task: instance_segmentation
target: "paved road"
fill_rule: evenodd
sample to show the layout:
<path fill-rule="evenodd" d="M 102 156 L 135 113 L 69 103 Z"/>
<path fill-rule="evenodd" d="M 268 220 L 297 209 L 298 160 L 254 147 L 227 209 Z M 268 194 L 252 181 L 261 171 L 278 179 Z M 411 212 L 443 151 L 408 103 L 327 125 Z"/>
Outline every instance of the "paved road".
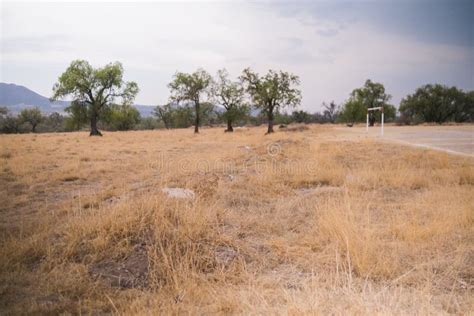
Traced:
<path fill-rule="evenodd" d="M 434 149 L 456 154 L 474 156 L 474 125 L 468 126 L 385 126 L 383 139 L 380 134 L 380 126 L 370 127 L 367 135 L 364 125 L 359 127 L 347 128 L 341 128 L 338 130 L 343 130 L 363 136 L 395 141 L 408 144 L 415 146 Z"/>

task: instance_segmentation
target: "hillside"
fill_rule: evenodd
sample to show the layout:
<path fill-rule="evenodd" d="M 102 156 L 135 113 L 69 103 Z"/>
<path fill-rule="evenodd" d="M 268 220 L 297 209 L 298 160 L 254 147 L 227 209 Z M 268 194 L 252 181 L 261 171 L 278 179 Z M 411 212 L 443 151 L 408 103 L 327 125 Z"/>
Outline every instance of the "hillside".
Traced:
<path fill-rule="evenodd" d="M 48 98 L 41 95 L 23 86 L 18 85 L 14 84 L 0 83 L 0 106 L 6 106 L 12 113 L 18 112 L 22 109 L 27 107 L 38 106 L 42 111 L 46 113 L 59 112 L 63 112 L 64 108 L 69 105 L 69 102 L 65 101 L 50 102 Z"/>
<path fill-rule="evenodd" d="M 15 114 L 21 111 L 22 109 L 36 106 L 40 108 L 42 112 L 47 114 L 55 112 L 64 113 L 64 109 L 71 103 L 68 101 L 62 101 L 50 102 L 49 98 L 41 95 L 23 86 L 14 84 L 0 83 L 0 106 L 6 106 L 11 113 Z M 144 105 L 134 105 L 139 111 L 142 117 L 152 116 L 154 106 Z"/>

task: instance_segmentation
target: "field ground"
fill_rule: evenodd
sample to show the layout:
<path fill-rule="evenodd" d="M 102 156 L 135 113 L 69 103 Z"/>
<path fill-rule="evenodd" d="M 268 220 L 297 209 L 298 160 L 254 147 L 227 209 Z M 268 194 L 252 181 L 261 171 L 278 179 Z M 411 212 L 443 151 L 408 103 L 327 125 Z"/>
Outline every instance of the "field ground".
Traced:
<path fill-rule="evenodd" d="M 179 313 L 324 314 L 467 314 L 474 309 L 474 158 L 384 141 L 346 128 L 311 125 L 287 127 L 264 137 L 265 127 L 237 129 L 233 134 L 223 132 L 223 128 L 204 129 L 196 136 L 189 130 L 120 132 L 106 132 L 103 137 L 88 137 L 88 133 L 0 135 L 0 314 L 41 313 L 66 313 L 175 314 Z M 187 188 L 196 195 L 185 198 L 170 198 L 162 188 Z M 400 128 L 401 134 L 413 141 L 410 128 Z M 387 138 L 397 131 L 397 127 L 388 127 Z M 422 133 L 431 128 L 416 127 Z"/>
<path fill-rule="evenodd" d="M 401 126 L 385 125 L 383 139 L 398 141 L 402 143 L 410 144 L 419 147 L 429 148 L 456 154 L 474 156 L 474 126 L 470 125 L 446 126 Z M 359 135 L 365 135 L 368 137 L 373 137 L 380 138 L 380 126 L 371 127 L 367 135 L 365 126 L 360 125 L 351 129 L 349 128 L 339 128 L 342 130 L 349 131 Z"/>

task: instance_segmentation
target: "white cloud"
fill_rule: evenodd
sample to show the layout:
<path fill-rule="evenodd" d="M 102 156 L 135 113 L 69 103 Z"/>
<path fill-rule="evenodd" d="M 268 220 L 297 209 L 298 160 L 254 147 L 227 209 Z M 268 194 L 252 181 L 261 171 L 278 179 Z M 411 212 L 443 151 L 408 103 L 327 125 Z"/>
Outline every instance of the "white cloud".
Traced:
<path fill-rule="evenodd" d="M 235 2 L 222 4 L 205 2 L 153 3 L 126 3 L 112 2 L 104 3 L 32 4 L 24 3 L 16 4 L 7 2 L 3 4 L 2 21 L 2 68 L 0 80 L 22 84 L 45 95 L 49 95 L 51 87 L 60 73 L 75 58 L 85 59 L 98 66 L 117 60 L 124 64 L 126 79 L 137 81 L 142 90 L 136 101 L 143 104 L 165 103 L 168 96 L 167 85 L 175 71 L 192 71 L 201 66 L 212 73 L 225 66 L 236 78 L 244 68 L 249 66 L 262 73 L 270 68 L 290 71 L 301 76 L 304 109 L 316 111 L 323 100 L 341 102 L 346 98 L 352 89 L 362 85 L 367 77 L 385 83 L 389 93 L 393 94 L 396 102 L 407 93 L 412 92 L 419 84 L 434 80 L 449 84 L 458 84 L 452 74 L 461 68 L 461 77 L 469 77 L 466 66 L 472 65 L 471 52 L 468 48 L 430 43 L 423 43 L 372 27 L 368 23 L 351 21 L 345 24 L 307 15 L 283 15 L 270 5 Z M 464 88 L 473 86 L 471 73 L 471 82 L 466 82 Z M 31 67 L 31 75 L 26 69 Z"/>

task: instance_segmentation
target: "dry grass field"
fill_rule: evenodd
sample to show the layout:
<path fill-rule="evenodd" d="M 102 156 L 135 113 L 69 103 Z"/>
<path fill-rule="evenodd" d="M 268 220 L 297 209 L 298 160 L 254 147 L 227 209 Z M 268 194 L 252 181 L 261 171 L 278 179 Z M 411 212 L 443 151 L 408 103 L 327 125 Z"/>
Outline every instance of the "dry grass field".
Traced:
<path fill-rule="evenodd" d="M 224 133 L 222 128 L 204 129 L 196 136 L 189 130 L 120 132 L 106 132 L 103 137 L 89 137 L 86 132 L 59 134 L 0 135 L 0 314 L 116 313 L 121 314 L 375 314 L 469 314 L 474 307 L 474 158 L 368 139 L 353 139 L 339 136 L 342 132 L 326 126 L 293 126 L 264 137 L 265 128 L 238 129 L 232 134 Z M 196 194 L 187 198 L 171 198 L 162 188 L 187 188 Z"/>

